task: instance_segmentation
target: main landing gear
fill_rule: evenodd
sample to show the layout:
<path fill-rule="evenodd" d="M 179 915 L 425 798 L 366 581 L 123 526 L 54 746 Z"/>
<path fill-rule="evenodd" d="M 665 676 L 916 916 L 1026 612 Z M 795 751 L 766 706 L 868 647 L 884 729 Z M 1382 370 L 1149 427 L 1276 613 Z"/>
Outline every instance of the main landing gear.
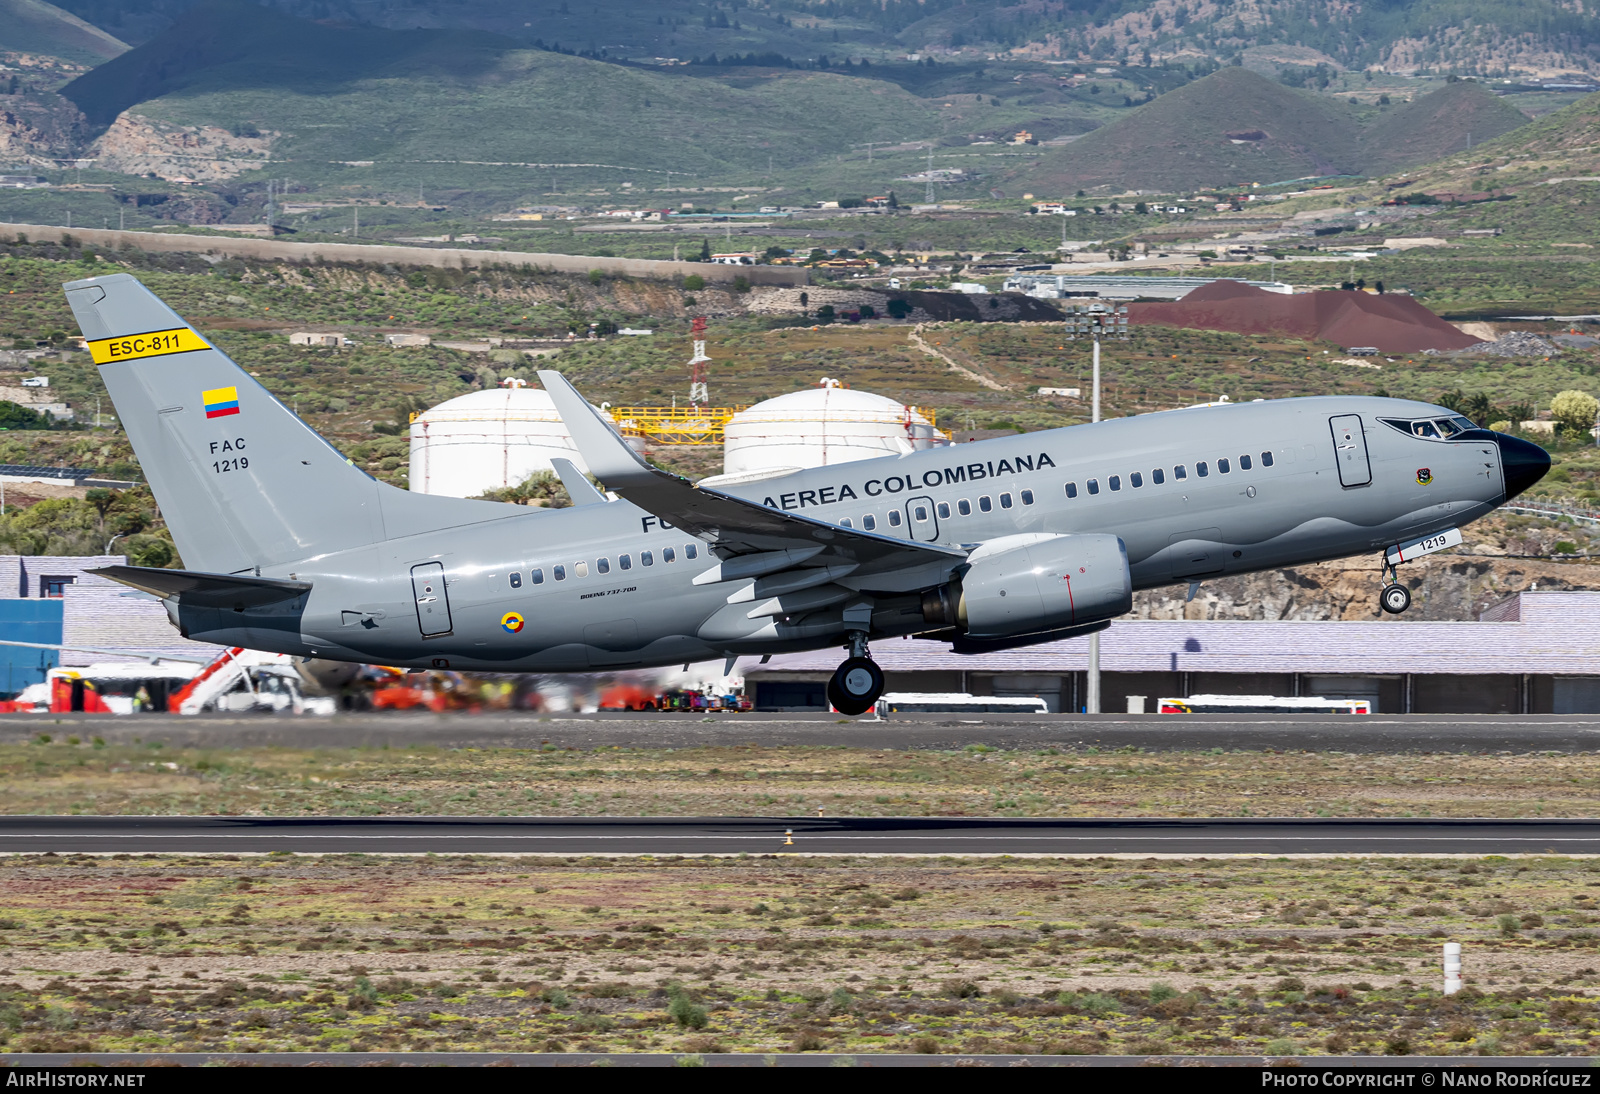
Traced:
<path fill-rule="evenodd" d="M 1386 613 L 1398 615 L 1406 611 L 1411 603 L 1411 595 L 1408 589 L 1398 581 L 1396 567 L 1385 559 L 1383 570 L 1383 586 L 1380 592 L 1379 601 L 1381 609 Z"/>
<path fill-rule="evenodd" d="M 883 691 L 885 682 L 882 671 L 870 657 L 865 633 L 856 632 L 851 635 L 848 647 L 850 655 L 838 668 L 827 684 L 826 693 L 830 705 L 839 712 L 851 716 L 863 714 L 872 708 Z"/>

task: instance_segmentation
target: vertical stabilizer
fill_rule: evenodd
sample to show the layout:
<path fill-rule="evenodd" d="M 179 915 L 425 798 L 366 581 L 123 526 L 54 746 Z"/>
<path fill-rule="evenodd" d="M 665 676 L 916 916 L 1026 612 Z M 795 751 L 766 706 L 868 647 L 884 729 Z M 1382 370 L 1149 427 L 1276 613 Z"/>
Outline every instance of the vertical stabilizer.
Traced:
<path fill-rule="evenodd" d="M 383 539 L 379 483 L 356 468 L 223 353 L 215 349 L 133 276 L 121 273 L 65 284 L 66 296 L 188 569 L 236 574 L 372 543 Z"/>

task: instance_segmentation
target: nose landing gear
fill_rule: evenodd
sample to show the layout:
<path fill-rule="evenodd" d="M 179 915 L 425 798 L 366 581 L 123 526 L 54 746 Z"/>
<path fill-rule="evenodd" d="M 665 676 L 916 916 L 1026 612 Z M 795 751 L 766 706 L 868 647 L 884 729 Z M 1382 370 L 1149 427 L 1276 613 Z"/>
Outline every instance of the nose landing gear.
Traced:
<path fill-rule="evenodd" d="M 872 708 L 883 691 L 885 682 L 882 671 L 870 657 L 865 634 L 858 632 L 851 635 L 848 648 L 851 656 L 840 665 L 826 686 L 826 695 L 831 706 L 841 713 L 852 716 L 863 714 Z"/>
<path fill-rule="evenodd" d="M 1408 589 L 1398 581 L 1397 567 L 1386 559 L 1383 568 L 1383 586 L 1380 592 L 1379 601 L 1380 607 L 1384 612 L 1397 615 L 1406 611 L 1411 603 L 1411 595 Z"/>

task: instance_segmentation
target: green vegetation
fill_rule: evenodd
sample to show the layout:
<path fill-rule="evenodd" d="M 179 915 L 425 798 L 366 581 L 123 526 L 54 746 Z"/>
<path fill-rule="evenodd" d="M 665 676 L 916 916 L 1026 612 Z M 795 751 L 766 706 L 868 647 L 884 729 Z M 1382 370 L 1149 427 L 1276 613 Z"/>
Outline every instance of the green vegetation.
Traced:
<path fill-rule="evenodd" d="M 1066 194 L 1080 188 L 1116 191 L 1136 187 L 1146 191 L 1179 192 L 1198 187 L 1260 183 L 1421 165 L 1450 150 L 1472 126 L 1481 126 L 1485 137 L 1510 130 L 1527 119 L 1476 85 L 1452 84 L 1379 118 L 1377 124 L 1363 130 L 1358 111 L 1334 98 L 1290 88 L 1246 68 L 1229 67 L 1164 95 L 1142 108 L 1010 173 L 1012 180 Z"/>
<path fill-rule="evenodd" d="M 0 51 L 44 55 L 83 65 L 97 65 L 126 51 L 128 46 L 104 31 L 61 8 L 41 0 L 0 0 Z"/>

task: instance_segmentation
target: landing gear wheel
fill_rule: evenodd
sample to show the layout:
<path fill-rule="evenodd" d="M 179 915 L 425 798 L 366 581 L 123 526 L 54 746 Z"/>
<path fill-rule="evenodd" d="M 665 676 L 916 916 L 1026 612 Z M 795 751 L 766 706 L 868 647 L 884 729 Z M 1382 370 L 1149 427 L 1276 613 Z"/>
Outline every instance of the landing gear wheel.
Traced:
<path fill-rule="evenodd" d="M 882 671 L 872 660 L 862 657 L 851 657 L 841 664 L 827 684 L 826 693 L 830 704 L 841 713 L 853 716 L 862 714 L 871 709 L 883 691 L 884 679 Z"/>
<path fill-rule="evenodd" d="M 1411 603 L 1411 595 L 1404 585 L 1395 583 L 1384 586 L 1380 594 L 1380 606 L 1384 612 L 1397 615 L 1406 611 Z"/>

